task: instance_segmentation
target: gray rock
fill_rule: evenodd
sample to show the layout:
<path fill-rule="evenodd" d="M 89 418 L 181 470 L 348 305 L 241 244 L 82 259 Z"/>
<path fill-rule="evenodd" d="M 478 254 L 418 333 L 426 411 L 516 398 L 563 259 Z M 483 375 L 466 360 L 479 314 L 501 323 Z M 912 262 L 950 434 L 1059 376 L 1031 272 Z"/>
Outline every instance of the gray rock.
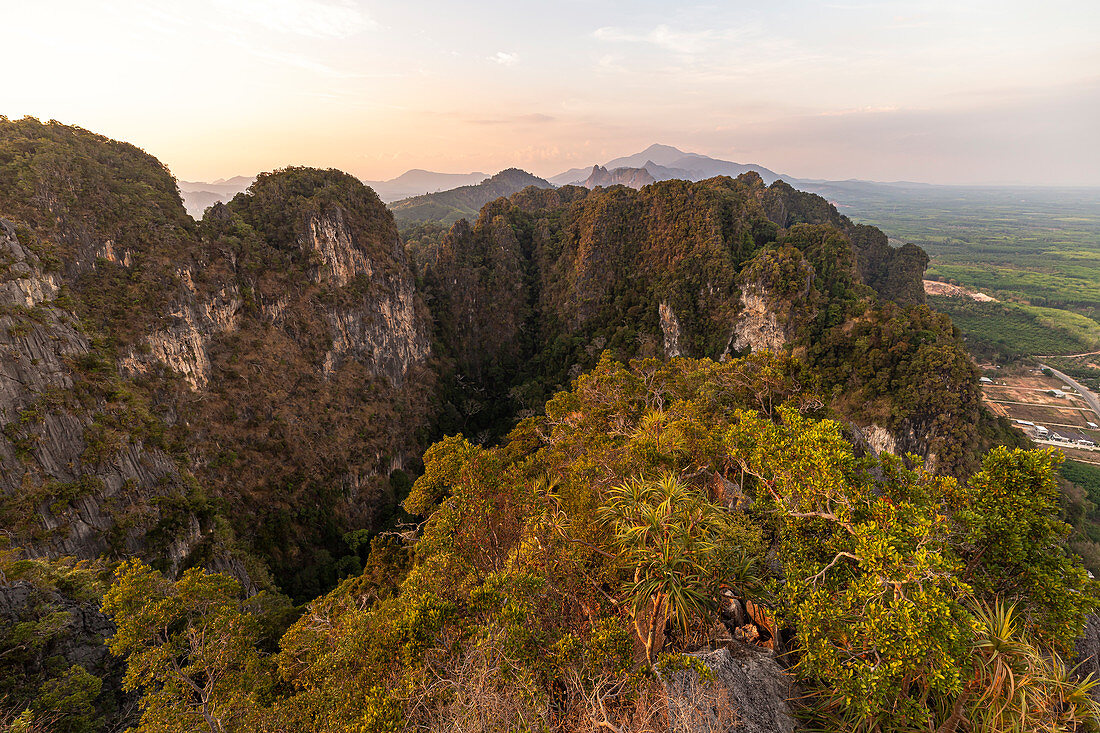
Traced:
<path fill-rule="evenodd" d="M 1091 674 L 1094 679 L 1100 679 L 1100 616 L 1092 613 L 1088 618 L 1081 636 L 1076 643 L 1075 654 L 1076 658 L 1075 663 L 1077 676 L 1082 677 Z M 1096 687 L 1090 692 L 1093 699 L 1100 703 L 1100 687 Z"/>
<path fill-rule="evenodd" d="M 8 518 L 13 526 L 6 527 L 13 541 L 32 557 L 69 555 L 89 559 L 109 551 L 112 532 L 117 548 L 134 555 L 147 555 L 146 533 L 161 518 L 153 500 L 172 491 L 182 491 L 183 478 L 176 462 L 162 451 L 126 438 L 114 451 L 94 458 L 85 452 L 96 406 L 51 403 L 70 394 L 74 384 L 73 360 L 89 354 L 91 345 L 73 313 L 55 302 L 60 290 L 60 277 L 43 266 L 38 257 L 18 239 L 13 226 L 0 219 L 0 265 L 8 266 L 0 279 L 0 425 L 6 429 L 0 439 L 0 500 L 21 500 L 29 495 L 43 497 L 38 501 L 25 501 L 25 514 Z M 168 549 L 168 565 L 174 572 L 200 538 L 191 536 L 191 541 Z M 83 481 L 77 494 L 58 502 L 44 486 L 73 485 Z M 116 533 L 118 514 L 128 514 L 127 530 Z"/>
<path fill-rule="evenodd" d="M 793 680 L 778 664 L 772 652 L 736 644 L 723 648 L 690 654 L 702 661 L 712 673 L 713 681 L 704 681 L 696 671 L 689 669 L 667 672 L 662 676 L 668 696 L 670 730 L 680 733 L 789 733 L 797 728 L 792 712 L 790 700 L 794 697 Z"/>

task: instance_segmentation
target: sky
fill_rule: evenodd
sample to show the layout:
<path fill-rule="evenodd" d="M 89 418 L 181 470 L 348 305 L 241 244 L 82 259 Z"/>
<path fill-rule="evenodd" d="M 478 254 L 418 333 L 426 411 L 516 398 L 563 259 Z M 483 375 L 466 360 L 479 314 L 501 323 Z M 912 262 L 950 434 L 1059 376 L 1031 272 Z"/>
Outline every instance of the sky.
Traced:
<path fill-rule="evenodd" d="M 0 48 L 0 115 L 55 119 L 136 144 L 161 159 L 182 180 L 211 180 L 294 165 L 334 166 L 366 179 L 389 179 L 413 167 L 446 172 L 493 172 L 513 165 L 544 176 L 630 154 L 657 142 L 802 178 L 904 180 L 957 184 L 1100 185 L 1100 1 L 1096 0 L 760 0 L 702 3 L 638 0 L 444 0 L 100 0 L 0 0 L 5 32 Z"/>

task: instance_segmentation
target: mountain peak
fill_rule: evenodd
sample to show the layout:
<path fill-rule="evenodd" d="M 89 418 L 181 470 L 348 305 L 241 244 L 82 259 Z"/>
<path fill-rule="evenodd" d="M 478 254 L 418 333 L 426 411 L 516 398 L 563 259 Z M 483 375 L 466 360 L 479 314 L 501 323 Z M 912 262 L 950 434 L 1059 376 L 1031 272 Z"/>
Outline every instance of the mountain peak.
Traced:
<path fill-rule="evenodd" d="M 650 154 L 657 155 L 674 155 L 678 157 L 682 157 L 688 154 L 673 146 L 654 143 L 643 151 L 638 155 L 646 155 Z"/>

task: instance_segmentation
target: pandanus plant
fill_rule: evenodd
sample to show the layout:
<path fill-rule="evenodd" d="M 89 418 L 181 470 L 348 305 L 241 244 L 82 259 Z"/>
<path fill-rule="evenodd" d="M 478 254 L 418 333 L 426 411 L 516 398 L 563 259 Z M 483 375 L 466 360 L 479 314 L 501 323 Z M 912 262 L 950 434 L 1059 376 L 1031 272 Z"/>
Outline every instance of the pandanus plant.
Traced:
<path fill-rule="evenodd" d="M 622 563 L 633 570 L 633 581 L 626 588 L 637 634 L 645 649 L 647 660 L 653 664 L 664 645 L 664 629 L 670 619 L 686 635 L 694 622 L 708 620 L 716 609 L 722 585 L 737 586 L 743 592 L 753 585 L 755 558 L 741 548 L 744 533 L 734 513 L 708 500 L 703 491 L 690 487 L 670 473 L 655 480 L 631 479 L 611 490 L 600 513 L 601 519 L 609 524 Z"/>

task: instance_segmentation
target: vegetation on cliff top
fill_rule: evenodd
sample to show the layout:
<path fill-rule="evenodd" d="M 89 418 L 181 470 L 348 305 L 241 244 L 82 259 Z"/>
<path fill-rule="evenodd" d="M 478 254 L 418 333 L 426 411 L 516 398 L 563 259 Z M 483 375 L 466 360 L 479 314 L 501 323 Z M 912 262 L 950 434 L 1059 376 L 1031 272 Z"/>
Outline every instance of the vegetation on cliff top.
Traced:
<path fill-rule="evenodd" d="M 427 299 L 435 317 L 440 352 L 453 360 L 453 375 L 443 399 L 445 432 L 464 432 L 483 440 L 507 431 L 512 414 L 534 414 L 551 394 L 594 363 L 605 347 L 621 358 L 665 355 L 667 329 L 675 329 L 678 353 L 719 358 L 735 349 L 734 326 L 743 317 L 743 292 L 760 290 L 772 315 L 783 312 L 781 340 L 823 378 L 825 394 L 849 418 L 889 430 L 900 448 L 935 457 L 938 468 L 961 475 L 973 470 L 981 449 L 1013 438 L 982 410 L 974 371 L 950 322 L 924 307 L 920 277 L 927 260 L 917 248 L 891 248 L 879 230 L 850 224 L 820 197 L 801 193 L 780 182 L 766 188 L 754 173 L 736 179 L 718 178 L 698 183 L 667 181 L 636 191 L 620 187 L 591 191 L 573 186 L 555 190 L 530 189 L 488 205 L 472 227 L 460 221 L 435 249 L 418 240 L 417 255 Z M 788 300 L 796 294 L 802 307 L 792 308 Z"/>
<path fill-rule="evenodd" d="M 806 714 L 827 730 L 1077 729 L 1097 722 L 1087 683 L 1074 682 L 1055 656 L 1068 651 L 1097 598 L 1083 568 L 1062 546 L 1067 529 L 1058 519 L 1053 454 L 997 448 L 985 457 L 981 470 L 963 482 L 929 473 L 915 457 L 860 457 L 804 381 L 797 362 L 764 354 L 720 364 L 708 360 L 640 361 L 627 366 L 606 359 L 547 405 L 545 416 L 524 420 L 498 448 L 481 448 L 456 435 L 433 446 L 405 507 L 426 517 L 408 558 L 372 552 L 377 567 L 312 603 L 269 656 L 261 653 L 262 613 L 250 609 L 226 580 L 192 571 L 172 585 L 134 562 L 120 569 L 105 604 L 120 626 L 111 648 L 128 656 L 128 685 L 144 689 L 142 731 L 168 730 L 164 721 L 216 720 L 215 730 L 375 731 L 456 728 L 577 730 L 606 725 L 625 731 L 661 716 L 661 672 L 689 662 L 679 655 L 712 638 L 716 621 L 783 653 L 811 695 Z"/>

